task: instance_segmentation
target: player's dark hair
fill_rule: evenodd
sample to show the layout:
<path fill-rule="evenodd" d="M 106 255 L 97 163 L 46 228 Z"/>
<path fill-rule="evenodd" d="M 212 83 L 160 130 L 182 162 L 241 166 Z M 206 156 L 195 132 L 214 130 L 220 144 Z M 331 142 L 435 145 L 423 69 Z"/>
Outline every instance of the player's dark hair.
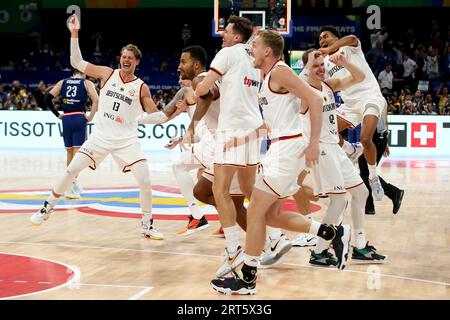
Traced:
<path fill-rule="evenodd" d="M 182 52 L 183 53 L 189 53 L 193 59 L 197 60 L 203 66 L 205 66 L 207 61 L 207 54 L 204 48 L 200 46 L 195 45 L 193 46 L 189 46 L 183 49 Z"/>
<path fill-rule="evenodd" d="M 228 24 L 233 23 L 233 29 L 234 31 L 242 36 L 244 42 L 247 42 L 250 38 L 253 32 L 253 27 L 252 22 L 248 19 L 244 17 L 235 16 L 231 16 L 228 20 Z"/>
<path fill-rule="evenodd" d="M 323 32 L 327 31 L 331 33 L 336 37 L 339 39 L 342 37 L 340 32 L 338 31 L 336 27 L 329 25 L 325 26 L 323 26 L 320 30 L 319 34 Z"/>

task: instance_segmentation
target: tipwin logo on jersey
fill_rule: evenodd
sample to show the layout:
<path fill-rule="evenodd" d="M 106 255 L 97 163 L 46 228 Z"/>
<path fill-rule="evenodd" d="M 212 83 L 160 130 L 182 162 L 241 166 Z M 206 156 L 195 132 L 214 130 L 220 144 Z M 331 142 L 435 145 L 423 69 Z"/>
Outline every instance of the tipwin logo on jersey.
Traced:
<path fill-rule="evenodd" d="M 411 146 L 416 147 L 435 148 L 437 139 L 436 130 L 436 123 L 411 123 Z"/>
<path fill-rule="evenodd" d="M 258 88 L 260 84 L 260 82 L 256 80 L 254 80 L 245 76 L 244 81 L 244 85 L 248 87 L 254 87 Z"/>

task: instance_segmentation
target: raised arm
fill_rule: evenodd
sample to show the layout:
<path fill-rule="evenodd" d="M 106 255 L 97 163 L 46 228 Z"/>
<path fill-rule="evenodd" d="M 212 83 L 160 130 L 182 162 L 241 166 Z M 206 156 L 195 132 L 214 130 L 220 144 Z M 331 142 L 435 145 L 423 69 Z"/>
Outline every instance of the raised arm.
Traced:
<path fill-rule="evenodd" d="M 78 38 L 78 34 L 80 27 L 78 19 L 76 15 L 72 15 L 69 20 L 69 29 L 71 33 L 70 48 L 70 54 L 71 52 L 70 60 L 72 67 L 84 73 L 89 76 L 100 79 L 102 85 L 105 83 L 113 71 L 113 69 L 105 66 L 99 66 L 95 65 L 83 60 L 80 49 L 79 44 Z"/>
<path fill-rule="evenodd" d="M 222 76 L 216 71 L 212 69 L 208 71 L 206 75 L 201 82 L 196 85 L 195 90 L 195 96 L 197 97 L 201 97 L 206 95 L 214 85 L 216 81 L 220 80 Z"/>
<path fill-rule="evenodd" d="M 364 72 L 353 64 L 349 62 L 343 55 L 339 54 L 335 54 L 330 57 L 330 61 L 336 65 L 341 66 L 348 70 L 349 75 L 341 78 L 328 79 L 324 81 L 335 91 L 340 91 L 348 88 L 364 80 L 365 76 Z"/>
<path fill-rule="evenodd" d="M 59 113 L 54 106 L 53 101 L 53 99 L 60 94 L 63 81 L 64 80 L 60 80 L 49 92 L 45 94 L 44 102 L 46 107 L 53 113 L 56 117 L 61 119 L 61 117 Z"/>
<path fill-rule="evenodd" d="M 92 101 L 92 104 L 91 111 L 88 117 L 86 117 L 86 118 L 88 122 L 92 121 L 92 120 L 96 113 L 98 109 L 98 105 L 99 97 L 97 91 L 93 82 L 89 80 L 85 80 L 85 84 L 88 95 Z"/>
<path fill-rule="evenodd" d="M 342 47 L 346 46 L 357 47 L 359 44 L 359 40 L 356 36 L 352 35 L 349 35 L 339 39 L 332 45 L 328 47 L 324 48 L 320 48 L 319 51 L 323 54 L 327 55 L 331 53 L 333 53 L 340 49 Z"/>

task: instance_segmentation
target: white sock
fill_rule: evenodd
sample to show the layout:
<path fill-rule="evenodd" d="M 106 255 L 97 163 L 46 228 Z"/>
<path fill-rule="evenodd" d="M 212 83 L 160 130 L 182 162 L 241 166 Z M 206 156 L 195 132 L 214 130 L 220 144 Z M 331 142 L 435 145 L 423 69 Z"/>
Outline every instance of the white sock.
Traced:
<path fill-rule="evenodd" d="M 152 218 L 152 213 L 151 211 L 147 212 L 143 211 L 142 214 L 142 222 L 146 223 L 150 221 Z"/>
<path fill-rule="evenodd" d="M 348 141 L 344 140 L 342 147 L 343 150 L 349 155 L 353 154 L 355 151 L 355 150 L 354 146 L 350 143 Z"/>
<path fill-rule="evenodd" d="M 365 230 L 365 206 L 368 194 L 368 191 L 364 184 L 363 184 L 355 188 L 349 190 L 352 196 L 351 205 L 351 214 L 354 234 L 355 242 L 355 246 L 360 249 L 365 247 L 366 244 L 364 228 Z"/>
<path fill-rule="evenodd" d="M 185 160 L 182 156 L 177 162 L 173 164 L 172 169 L 175 176 L 181 192 L 184 198 L 187 200 L 190 212 L 190 213 L 194 218 L 199 220 L 203 217 L 203 213 L 200 209 L 199 205 L 193 194 L 193 190 L 195 186 L 195 182 L 190 173 L 190 170 L 196 169 L 196 166 L 185 163 Z"/>
<path fill-rule="evenodd" d="M 356 227 L 354 231 L 355 233 L 355 244 L 356 248 L 361 249 L 365 248 L 366 244 L 366 241 L 364 229 L 356 229 Z"/>
<path fill-rule="evenodd" d="M 244 263 L 248 266 L 253 267 L 257 267 L 260 257 L 258 256 L 252 256 L 245 254 L 245 258 Z"/>
<path fill-rule="evenodd" d="M 238 228 L 235 224 L 234 226 L 225 228 L 223 228 L 224 234 L 226 239 L 227 247 L 228 252 L 231 254 L 235 253 L 238 249 L 239 245 L 239 240 L 238 238 L 239 234 L 239 230 Z"/>
<path fill-rule="evenodd" d="M 52 208 L 56 205 L 59 200 L 59 197 L 55 197 L 52 191 L 47 199 L 48 205 L 51 209 Z"/>
<path fill-rule="evenodd" d="M 275 228 L 268 226 L 266 226 L 267 234 L 268 237 L 273 240 L 274 239 L 279 239 L 283 233 L 281 231 L 279 228 Z"/>
<path fill-rule="evenodd" d="M 345 194 L 341 194 L 337 195 L 330 195 L 330 203 L 327 209 L 324 217 L 321 223 L 331 225 L 329 224 L 339 225 L 343 219 L 343 215 L 347 205 L 347 200 Z M 319 237 L 317 244 L 314 250 L 315 253 L 320 253 L 329 248 L 329 242 Z"/>
<path fill-rule="evenodd" d="M 318 235 L 319 229 L 321 225 L 322 224 L 314 220 L 312 220 L 311 223 L 310 228 L 308 232 L 310 234 L 314 235 Z"/>
<path fill-rule="evenodd" d="M 372 179 L 377 176 L 377 174 L 376 170 L 377 166 L 376 165 L 372 165 L 368 164 L 369 175 L 369 179 Z"/>

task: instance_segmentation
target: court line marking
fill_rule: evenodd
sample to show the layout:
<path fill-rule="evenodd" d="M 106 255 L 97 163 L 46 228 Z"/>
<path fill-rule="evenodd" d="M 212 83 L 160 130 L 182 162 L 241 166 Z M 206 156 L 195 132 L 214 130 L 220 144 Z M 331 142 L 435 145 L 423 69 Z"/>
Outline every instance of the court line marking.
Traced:
<path fill-rule="evenodd" d="M 77 285 L 84 286 L 103 287 L 124 288 L 136 288 L 143 289 L 139 291 L 139 292 L 132 296 L 127 299 L 129 300 L 138 300 L 143 296 L 152 290 L 155 287 L 147 286 L 126 285 L 102 284 L 97 284 L 81 283 Z"/>
<path fill-rule="evenodd" d="M 130 300 L 138 300 L 143 296 L 149 292 L 153 289 L 153 287 L 149 287 L 147 288 L 146 288 L 140 291 L 136 294 L 132 296 L 129 298 L 127 299 Z"/>
<path fill-rule="evenodd" d="M 35 245 L 46 246 L 64 247 L 73 248 L 96 249 L 122 250 L 123 251 L 139 252 L 152 253 L 173 255 L 196 256 L 204 257 L 209 258 L 223 258 L 222 256 L 202 254 L 195 253 L 163 251 L 142 249 L 123 248 L 81 245 L 53 244 L 48 244 L 27 242 L 0 241 L 0 244 L 15 244 L 28 245 L 37 246 Z M 450 286 L 450 283 L 423 279 L 403 276 L 380 273 L 376 274 L 383 277 L 387 277 L 405 280 L 421 282 L 438 285 Z M 338 272 L 344 272 L 364 274 L 369 275 L 373 275 L 373 272 L 360 271 L 356 270 L 347 269 L 343 270 L 339 270 L 332 268 L 319 268 L 306 265 L 297 264 L 293 263 L 284 263 L 285 265 L 289 265 L 302 268 L 312 268 L 316 270 L 326 270 Z"/>
<path fill-rule="evenodd" d="M 73 285 L 74 282 L 79 282 L 81 274 L 80 269 L 74 265 L 70 266 L 64 263 L 57 261 L 35 256 L 21 254 L 9 253 L 1 251 L 0 254 L 20 256 L 37 259 L 44 260 L 57 264 L 61 265 L 65 267 L 73 272 L 73 276 L 64 283 L 58 286 L 43 290 L 19 295 L 11 296 L 0 298 L 0 300 L 5 300 L 19 298 L 48 292 L 57 290 L 64 287 L 68 286 Z"/>

